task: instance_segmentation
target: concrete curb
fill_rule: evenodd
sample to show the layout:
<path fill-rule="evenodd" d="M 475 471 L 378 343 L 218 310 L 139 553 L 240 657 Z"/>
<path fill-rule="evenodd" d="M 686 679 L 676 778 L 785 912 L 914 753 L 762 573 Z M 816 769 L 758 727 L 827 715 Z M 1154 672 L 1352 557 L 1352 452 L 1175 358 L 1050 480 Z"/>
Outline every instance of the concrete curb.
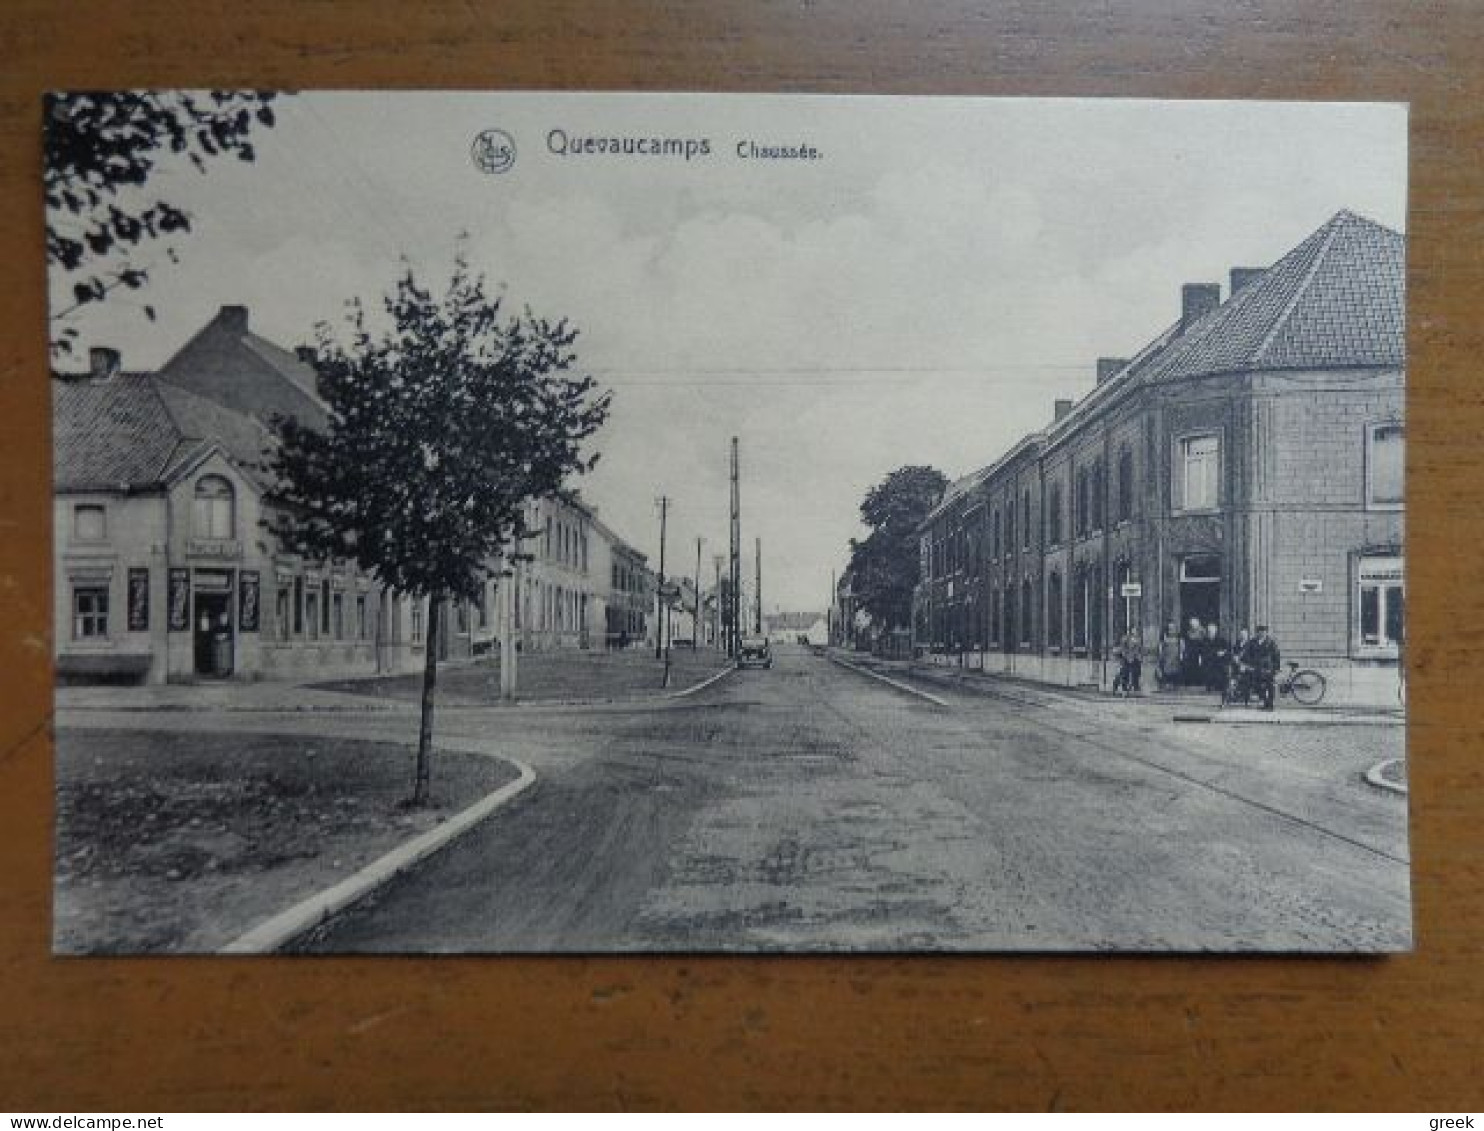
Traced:
<path fill-rule="evenodd" d="M 517 759 L 504 758 L 520 771 L 517 779 L 497 789 L 437 826 L 393 849 L 343 881 L 300 902 L 254 927 L 221 948 L 218 953 L 234 955 L 264 954 L 273 952 L 444 847 L 530 787 L 537 778 L 531 767 Z"/>
<path fill-rule="evenodd" d="M 941 708 L 951 708 L 951 703 L 930 693 L 867 668 L 850 663 L 834 655 L 829 655 L 830 660 L 840 666 L 879 681 L 895 689 L 923 699 Z"/>
<path fill-rule="evenodd" d="M 684 698 L 706 689 L 737 670 L 736 665 L 732 664 L 725 667 L 711 676 L 692 686 L 676 692 L 668 693 L 660 698 L 667 700 L 675 700 Z"/>
<path fill-rule="evenodd" d="M 1211 722 L 1226 725 L 1238 726 L 1253 725 L 1280 725 L 1313 727 L 1360 726 L 1405 726 L 1405 719 L 1392 715 L 1328 714 L 1318 711 L 1238 714 L 1218 709 L 1212 713 Z"/>
<path fill-rule="evenodd" d="M 1409 787 L 1387 780 L 1383 775 L 1383 770 L 1388 766 L 1405 760 L 1400 758 L 1393 758 L 1376 764 L 1366 771 L 1364 776 L 1368 784 L 1385 791 L 1404 796 L 1409 794 Z"/>

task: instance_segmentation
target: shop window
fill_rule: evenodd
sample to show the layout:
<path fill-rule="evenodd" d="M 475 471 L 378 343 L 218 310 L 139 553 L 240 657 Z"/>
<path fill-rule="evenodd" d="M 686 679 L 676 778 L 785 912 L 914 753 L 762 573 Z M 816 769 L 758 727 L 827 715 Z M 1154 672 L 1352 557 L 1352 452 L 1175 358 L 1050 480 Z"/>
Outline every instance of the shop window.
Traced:
<path fill-rule="evenodd" d="M 1366 655 L 1397 656 L 1404 642 L 1405 630 L 1405 601 L 1403 579 L 1403 560 L 1399 557 L 1365 557 L 1359 561 L 1357 602 L 1358 618 L 1357 650 Z"/>
<path fill-rule="evenodd" d="M 1366 472 L 1367 476 L 1367 502 L 1370 507 L 1387 508 L 1399 507 L 1403 502 L 1404 480 L 1404 427 L 1397 423 L 1370 426 L 1367 432 Z"/>
<path fill-rule="evenodd" d="M 73 638 L 79 640 L 104 639 L 108 637 L 109 589 L 103 586 L 80 586 L 73 589 Z"/>
<path fill-rule="evenodd" d="M 1034 592 L 1032 582 L 1028 579 L 1024 579 L 1021 586 L 1021 603 L 1020 644 L 1027 647 L 1032 643 L 1033 627 Z"/>
<path fill-rule="evenodd" d="M 73 524 L 73 536 L 76 541 L 97 542 L 105 541 L 107 535 L 106 522 L 106 512 L 104 506 L 83 504 L 74 507 Z"/>
<path fill-rule="evenodd" d="M 232 539 L 235 530 L 234 493 L 231 483 L 220 475 L 207 475 L 197 481 L 195 489 L 193 521 L 195 537 L 206 539 Z"/>
<path fill-rule="evenodd" d="M 1177 480 L 1180 489 L 1179 510 L 1210 510 L 1218 507 L 1220 450 L 1219 437 L 1209 434 L 1184 438 L 1180 443 L 1180 463 Z"/>
<path fill-rule="evenodd" d="M 282 585 L 277 588 L 275 607 L 275 621 L 278 639 L 285 642 L 290 638 L 292 595 L 292 588 Z"/>

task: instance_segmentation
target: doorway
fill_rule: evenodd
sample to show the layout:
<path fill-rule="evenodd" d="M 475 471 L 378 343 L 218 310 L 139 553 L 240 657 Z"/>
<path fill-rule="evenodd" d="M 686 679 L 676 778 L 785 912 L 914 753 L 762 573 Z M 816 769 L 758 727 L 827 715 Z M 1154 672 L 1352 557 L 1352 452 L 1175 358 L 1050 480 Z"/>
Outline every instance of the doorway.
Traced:
<path fill-rule="evenodd" d="M 233 674 L 232 574 L 220 571 L 196 571 L 194 590 L 194 653 L 196 674 L 208 678 L 227 678 Z"/>
<path fill-rule="evenodd" d="M 1203 626 L 1220 622 L 1222 590 L 1221 561 L 1218 555 L 1203 554 L 1187 556 L 1181 560 L 1179 585 L 1180 605 L 1180 623 L 1183 630 L 1192 618 L 1198 619 Z"/>

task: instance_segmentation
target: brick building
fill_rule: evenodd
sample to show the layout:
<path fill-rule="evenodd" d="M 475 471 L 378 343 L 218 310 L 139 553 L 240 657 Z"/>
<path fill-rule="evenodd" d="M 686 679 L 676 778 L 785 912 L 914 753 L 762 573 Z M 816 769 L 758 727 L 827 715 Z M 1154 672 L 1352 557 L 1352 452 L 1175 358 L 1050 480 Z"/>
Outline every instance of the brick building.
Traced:
<path fill-rule="evenodd" d="M 1151 652 L 1165 622 L 1217 622 L 1225 633 L 1265 622 L 1288 657 L 1325 670 L 1335 698 L 1394 702 L 1405 627 L 1403 525 L 1405 326 L 1404 236 L 1342 211 L 1269 269 L 1234 268 L 1224 302 L 1219 283 L 1183 287 L 1180 319 L 1131 359 L 1100 359 L 1096 387 L 1079 402 L 1058 401 L 1053 419 L 992 464 L 955 484 L 919 529 L 923 571 L 914 614 L 917 647 L 939 661 L 1066 684 L 1105 684 L 1111 644 L 1133 625 Z"/>

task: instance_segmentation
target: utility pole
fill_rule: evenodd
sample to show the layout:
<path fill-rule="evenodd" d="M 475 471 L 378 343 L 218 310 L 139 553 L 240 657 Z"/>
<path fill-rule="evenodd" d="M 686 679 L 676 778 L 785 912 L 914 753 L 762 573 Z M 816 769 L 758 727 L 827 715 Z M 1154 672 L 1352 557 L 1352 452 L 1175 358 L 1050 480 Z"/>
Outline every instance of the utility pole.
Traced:
<path fill-rule="evenodd" d="M 721 580 L 721 566 L 725 555 L 715 554 L 713 558 L 715 576 L 713 593 L 714 597 L 715 607 L 711 645 L 724 649 Z"/>
<path fill-rule="evenodd" d="M 728 656 L 734 658 L 738 655 L 741 607 L 740 598 L 741 571 L 740 566 L 740 510 L 738 438 L 734 436 L 731 441 L 730 498 L 730 592 L 728 600 L 730 607 L 730 623 L 728 631 Z"/>
<path fill-rule="evenodd" d="M 497 582 L 496 598 L 501 621 L 500 650 L 500 696 L 502 700 L 511 701 L 516 697 L 518 653 L 514 636 L 515 630 L 515 606 L 519 592 L 519 579 L 516 564 L 511 561 L 508 574 L 501 574 Z"/>
<path fill-rule="evenodd" d="M 667 607 L 663 594 L 666 582 L 665 571 L 665 564 L 668 497 L 662 495 L 657 500 L 661 518 L 659 575 L 657 594 L 657 632 L 655 658 L 660 660 L 664 654 L 667 637 L 665 629 L 666 621 L 665 611 Z"/>
<path fill-rule="evenodd" d="M 704 538 L 698 535 L 696 539 L 696 560 L 693 617 L 692 646 L 693 651 L 701 646 L 702 589 L 701 584 L 701 563 Z"/>
<path fill-rule="evenodd" d="M 763 635 L 763 601 L 761 555 L 761 542 L 760 537 L 755 539 L 755 601 L 756 605 L 755 622 L 755 630 L 758 635 Z"/>

